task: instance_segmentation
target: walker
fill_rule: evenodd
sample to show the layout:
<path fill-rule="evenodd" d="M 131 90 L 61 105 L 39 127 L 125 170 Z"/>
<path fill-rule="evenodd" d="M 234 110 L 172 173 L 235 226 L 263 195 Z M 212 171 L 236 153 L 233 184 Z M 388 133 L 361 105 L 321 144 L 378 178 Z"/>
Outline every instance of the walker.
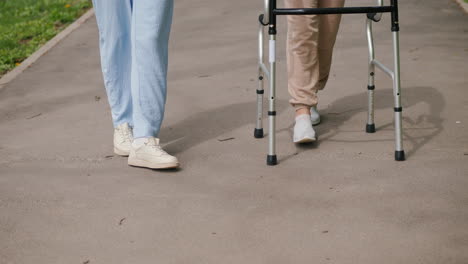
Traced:
<path fill-rule="evenodd" d="M 351 7 L 333 8 L 277 8 L 277 0 L 264 0 L 264 14 L 259 15 L 259 30 L 258 37 L 259 47 L 258 51 L 259 55 L 258 66 L 259 85 L 257 91 L 257 114 L 256 127 L 254 133 L 255 138 L 264 138 L 263 125 L 263 109 L 264 79 L 266 78 L 269 82 L 269 107 L 268 111 L 269 121 L 269 144 L 267 159 L 267 165 L 273 166 L 278 164 L 276 152 L 276 107 L 275 103 L 276 91 L 276 37 L 277 33 L 276 22 L 277 15 L 314 15 L 337 14 L 367 14 L 367 36 L 369 51 L 368 84 L 368 117 L 366 128 L 366 133 L 375 133 L 374 112 L 375 68 L 377 67 L 393 79 L 395 131 L 395 161 L 405 161 L 405 153 L 403 149 L 402 134 L 402 119 L 400 67 L 399 29 L 398 6 L 398 0 L 390 0 L 390 6 L 384 6 L 384 0 L 378 0 L 378 6 Z M 394 67 L 393 71 L 375 58 L 373 38 L 372 23 L 381 21 L 382 13 L 391 13 L 391 29 L 393 36 Z M 269 69 L 264 61 L 264 27 L 268 27 L 269 41 Z"/>

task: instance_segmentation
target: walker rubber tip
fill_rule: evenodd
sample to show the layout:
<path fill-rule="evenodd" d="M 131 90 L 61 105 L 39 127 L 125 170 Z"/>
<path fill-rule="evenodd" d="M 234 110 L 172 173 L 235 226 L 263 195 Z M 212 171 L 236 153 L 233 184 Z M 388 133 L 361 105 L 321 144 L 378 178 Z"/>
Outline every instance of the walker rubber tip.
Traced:
<path fill-rule="evenodd" d="M 264 137 L 264 133 L 263 129 L 255 129 L 254 133 L 254 137 L 257 138 L 262 138 Z"/>
<path fill-rule="evenodd" d="M 375 133 L 376 131 L 375 124 L 367 124 L 366 127 L 366 133 Z"/>
<path fill-rule="evenodd" d="M 398 161 L 405 161 L 405 152 L 403 151 L 395 151 L 395 160 Z"/>
<path fill-rule="evenodd" d="M 267 165 L 270 166 L 274 166 L 278 164 L 277 160 L 277 156 L 275 155 L 268 155 L 267 158 Z"/>

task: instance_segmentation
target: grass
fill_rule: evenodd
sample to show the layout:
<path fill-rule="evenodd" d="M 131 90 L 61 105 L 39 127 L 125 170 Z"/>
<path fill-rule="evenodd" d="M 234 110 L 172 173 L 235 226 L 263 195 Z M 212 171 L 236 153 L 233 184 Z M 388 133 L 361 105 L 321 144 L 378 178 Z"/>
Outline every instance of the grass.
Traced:
<path fill-rule="evenodd" d="M 0 0 L 0 76 L 17 66 L 29 56 L 68 25 L 85 12 L 92 6 L 91 0 Z"/>

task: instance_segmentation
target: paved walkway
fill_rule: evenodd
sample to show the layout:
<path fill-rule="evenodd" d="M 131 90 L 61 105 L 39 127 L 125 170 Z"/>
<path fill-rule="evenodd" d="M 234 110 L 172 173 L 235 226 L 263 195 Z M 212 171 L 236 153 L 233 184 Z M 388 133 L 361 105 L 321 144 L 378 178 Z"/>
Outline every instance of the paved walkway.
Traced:
<path fill-rule="evenodd" d="M 184 166 L 177 172 L 160 172 L 128 167 L 124 158 L 114 157 L 112 151 L 112 128 L 99 66 L 95 19 L 90 20 L 0 92 L 0 263 L 190 263 L 277 264 L 294 263 L 382 263 L 468 263 L 468 84 L 467 73 L 468 51 L 468 18 L 453 1 L 423 0 L 401 1 L 403 83 L 405 141 L 409 161 L 398 163 L 393 161 L 392 99 L 391 82 L 380 72 L 377 84 L 377 133 L 369 136 L 363 132 L 366 116 L 366 66 L 367 56 L 363 15 L 345 16 L 337 46 L 333 74 L 327 90 L 322 93 L 319 108 L 325 117 L 318 129 L 320 141 L 309 147 L 296 147 L 291 142 L 292 110 L 287 103 L 284 42 L 285 38 L 284 17 L 280 21 L 278 146 L 280 165 L 274 168 L 265 166 L 266 141 L 252 138 L 255 117 L 256 61 L 256 18 L 262 1 L 177 0 L 174 30 L 172 35 L 168 109 L 161 137 L 168 151 L 178 155 Z M 391 64 L 391 41 L 388 18 L 376 27 L 379 58 Z"/>

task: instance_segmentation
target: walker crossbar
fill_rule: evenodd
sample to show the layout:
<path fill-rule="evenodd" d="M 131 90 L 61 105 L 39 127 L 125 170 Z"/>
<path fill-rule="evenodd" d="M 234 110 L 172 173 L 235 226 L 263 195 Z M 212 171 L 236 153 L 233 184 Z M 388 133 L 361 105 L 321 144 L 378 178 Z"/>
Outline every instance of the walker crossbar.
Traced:
<path fill-rule="evenodd" d="M 276 152 L 276 59 L 276 37 L 277 33 L 276 22 L 276 16 L 281 15 L 315 15 L 338 14 L 367 14 L 367 21 L 366 26 L 369 51 L 368 70 L 368 118 L 366 126 L 366 133 L 375 133 L 374 112 L 375 72 L 375 66 L 391 77 L 393 81 L 394 101 L 395 147 L 395 160 L 400 161 L 405 160 L 405 153 L 403 149 L 402 134 L 402 117 L 400 71 L 399 25 L 398 10 L 398 0 L 390 0 L 390 6 L 384 6 L 384 0 L 377 0 L 378 6 L 330 8 L 276 8 L 277 0 L 264 0 L 264 13 L 259 16 L 259 33 L 258 37 L 259 45 L 259 54 L 258 67 L 259 85 L 257 91 L 257 118 L 256 127 L 254 133 L 255 138 L 263 138 L 264 134 L 263 129 L 263 97 L 264 93 L 263 84 L 265 76 L 269 82 L 269 106 L 268 110 L 269 120 L 269 146 L 267 160 L 267 165 L 274 165 L 278 164 Z M 372 27 L 372 23 L 380 21 L 382 13 L 391 13 L 391 29 L 393 36 L 394 67 L 393 71 L 377 60 L 375 58 Z M 264 61 L 264 27 L 268 25 L 269 43 L 269 70 Z M 269 22 L 265 22 L 265 18 L 268 18 Z"/>
<path fill-rule="evenodd" d="M 298 9 L 289 8 L 277 9 L 273 10 L 273 15 L 306 15 L 339 14 L 359 14 L 366 13 L 364 14 L 371 13 L 388 13 L 393 11 L 395 7 L 389 6 L 374 7 L 357 7 L 335 8 L 296 8 Z"/>

